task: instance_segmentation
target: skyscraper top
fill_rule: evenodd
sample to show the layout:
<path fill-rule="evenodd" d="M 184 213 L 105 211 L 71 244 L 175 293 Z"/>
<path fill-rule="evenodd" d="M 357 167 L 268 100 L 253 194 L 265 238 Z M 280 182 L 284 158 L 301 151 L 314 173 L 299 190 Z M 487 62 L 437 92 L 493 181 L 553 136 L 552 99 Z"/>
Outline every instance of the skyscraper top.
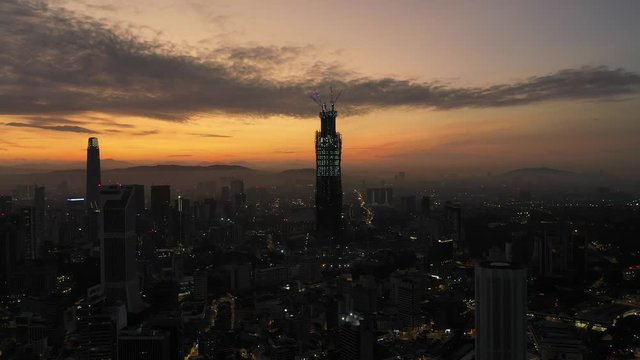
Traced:
<path fill-rule="evenodd" d="M 90 137 L 88 140 L 88 147 L 92 147 L 97 148 L 99 147 L 98 142 L 98 138 L 96 137 Z"/>

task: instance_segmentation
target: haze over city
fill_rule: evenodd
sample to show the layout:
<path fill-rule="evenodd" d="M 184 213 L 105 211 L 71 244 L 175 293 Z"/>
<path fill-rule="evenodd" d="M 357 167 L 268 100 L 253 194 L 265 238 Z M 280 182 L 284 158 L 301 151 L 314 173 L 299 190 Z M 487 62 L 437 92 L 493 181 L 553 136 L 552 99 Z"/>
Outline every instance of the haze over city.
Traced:
<path fill-rule="evenodd" d="M 346 142 L 343 156 L 345 169 L 409 169 L 436 175 L 497 173 L 523 167 L 548 167 L 579 172 L 605 172 L 620 176 L 639 174 L 640 47 L 637 1 L 623 1 L 607 4 L 597 1 L 507 1 L 471 2 L 405 1 L 401 3 L 336 1 L 215 2 L 211 1 L 7 1 L 0 3 L 0 64 L 3 70 L 0 76 L 0 162 L 6 165 L 48 164 L 74 168 L 83 158 L 82 146 L 87 136 L 99 136 L 103 144 L 103 158 L 134 164 L 187 164 L 238 163 L 260 168 L 312 167 L 314 148 L 310 146 L 318 108 L 306 95 L 318 89 L 327 99 L 329 87 L 342 90 L 339 125 Z"/>

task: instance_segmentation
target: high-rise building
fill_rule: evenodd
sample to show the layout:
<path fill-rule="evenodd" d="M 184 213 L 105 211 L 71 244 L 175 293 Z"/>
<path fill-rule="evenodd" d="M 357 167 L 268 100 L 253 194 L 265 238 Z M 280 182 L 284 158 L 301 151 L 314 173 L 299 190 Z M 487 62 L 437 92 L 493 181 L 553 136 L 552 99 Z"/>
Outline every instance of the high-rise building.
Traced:
<path fill-rule="evenodd" d="M 315 196 L 316 210 L 316 226 L 319 232 L 327 236 L 329 241 L 339 238 L 342 227 L 342 204 L 343 198 L 341 176 L 341 161 L 342 139 L 340 133 L 336 132 L 336 122 L 337 112 L 332 98 L 331 109 L 327 109 L 326 104 L 322 104 L 322 108 L 319 114 L 321 121 L 321 130 L 316 132 L 316 192 Z"/>
<path fill-rule="evenodd" d="M 526 272 L 525 268 L 514 263 L 504 262 L 482 262 L 475 267 L 475 295 L 476 309 L 475 316 L 476 338 L 476 360 L 524 360 L 526 355 Z"/>
<path fill-rule="evenodd" d="M 0 195 L 0 217 L 5 217 L 9 215 L 12 211 L 12 196 L 8 195 Z"/>
<path fill-rule="evenodd" d="M 371 206 L 390 206 L 393 202 L 393 189 L 389 187 L 385 187 L 381 188 L 368 188 L 366 191 L 366 199 L 367 203 Z"/>
<path fill-rule="evenodd" d="M 90 137 L 88 140 L 86 176 L 86 190 L 85 203 L 89 209 L 98 207 L 99 203 L 99 189 L 101 185 L 100 155 L 98 141 L 97 137 Z"/>
<path fill-rule="evenodd" d="M 135 213 L 134 194 L 135 188 L 129 186 L 112 185 L 102 188 L 100 196 L 102 207 L 101 211 L 102 229 L 100 238 L 101 258 L 101 281 L 105 290 L 105 295 L 109 298 L 120 300 L 126 304 L 128 313 L 136 313 L 142 310 L 143 306 L 140 296 L 139 281 L 136 264 L 136 252 L 137 240 L 135 231 L 136 211 Z"/>
<path fill-rule="evenodd" d="M 8 281 L 15 270 L 17 265 L 24 255 L 20 253 L 19 232 L 18 228 L 19 218 L 16 216 L 0 217 L 0 293 L 2 293 L 9 288 L 8 285 Z"/>
<path fill-rule="evenodd" d="M 167 360 L 171 359 L 170 346 L 170 337 L 168 331 L 150 329 L 138 328 L 139 329 L 125 330 L 121 331 L 118 337 L 118 360 Z"/>
<path fill-rule="evenodd" d="M 461 246 L 463 242 L 462 219 L 462 215 L 461 206 L 457 204 L 447 201 L 445 205 L 444 231 L 444 235 L 447 239 L 451 239 L 453 242 L 453 246 L 457 248 Z"/>
<path fill-rule="evenodd" d="M 423 196 L 421 202 L 420 206 L 421 208 L 421 214 L 422 218 L 429 218 L 431 215 L 431 198 L 428 196 Z"/>
<path fill-rule="evenodd" d="M 371 320 L 367 319 L 348 319 L 349 321 L 341 325 L 338 329 L 338 339 L 337 344 L 338 358 L 342 360 L 355 360 L 374 359 L 374 338 Z"/>
<path fill-rule="evenodd" d="M 549 224 L 548 229 L 538 232 L 534 237 L 534 267 L 540 277 L 557 277 L 565 275 L 568 269 L 571 252 L 570 239 L 567 235 L 566 231 L 560 227 Z"/>
<path fill-rule="evenodd" d="M 117 316 L 117 313 L 112 310 L 118 307 L 113 306 L 111 307 L 107 306 L 104 296 L 102 294 L 101 286 L 98 285 L 88 289 L 88 296 L 75 304 L 75 309 L 76 331 L 78 336 L 79 348 L 82 359 L 95 360 L 108 359 L 115 358 L 115 344 L 117 340 L 117 331 L 126 325 L 126 313 L 123 308 L 121 316 Z"/>
<path fill-rule="evenodd" d="M 45 240 L 45 228 L 46 214 L 45 191 L 45 186 L 36 186 L 34 190 L 34 199 L 33 203 L 34 211 L 34 226 L 35 242 L 39 248 L 36 248 L 36 257 L 40 258 L 42 250 L 41 248 L 44 244 Z"/>
<path fill-rule="evenodd" d="M 98 141 L 97 137 L 90 137 L 88 140 L 86 174 L 86 187 L 85 204 L 87 211 L 85 220 L 86 236 L 87 243 L 95 246 L 99 246 L 99 227 L 100 207 L 101 205 L 99 197 L 100 194 L 101 180 L 100 155 Z"/>
<path fill-rule="evenodd" d="M 20 214 L 20 233 L 22 240 L 22 248 L 24 252 L 24 259 L 29 260 L 35 260 L 37 256 L 38 245 L 37 241 L 35 219 L 35 209 L 32 205 L 28 207 L 22 207 Z"/>
<path fill-rule="evenodd" d="M 170 196 L 171 192 L 170 185 L 155 185 L 151 187 L 150 207 L 152 218 L 153 219 L 160 238 L 157 242 L 158 243 L 163 246 L 168 246 L 168 237 L 171 213 L 170 202 Z"/>
<path fill-rule="evenodd" d="M 135 188 L 134 197 L 134 203 L 136 208 L 136 212 L 138 215 L 143 213 L 145 209 L 145 192 L 144 185 L 137 184 L 131 185 L 129 185 Z"/>

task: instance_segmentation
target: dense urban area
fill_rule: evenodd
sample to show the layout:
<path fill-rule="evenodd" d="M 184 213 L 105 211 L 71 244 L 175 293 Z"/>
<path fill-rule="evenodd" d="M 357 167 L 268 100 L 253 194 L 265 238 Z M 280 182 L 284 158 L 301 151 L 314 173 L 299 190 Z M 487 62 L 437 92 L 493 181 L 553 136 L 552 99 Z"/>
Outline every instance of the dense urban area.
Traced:
<path fill-rule="evenodd" d="M 550 169 L 523 169 L 484 177 L 460 178 L 453 175 L 427 181 L 405 172 L 343 177 L 340 231 L 330 236 L 316 228 L 316 168 L 270 173 L 232 165 L 202 166 L 153 166 L 103 170 L 100 178 L 98 139 L 89 139 L 87 169 L 5 177 L 0 204 L 1 294 L 0 359 L 471 359 L 484 346 L 526 350 L 527 359 L 623 359 L 640 357 L 640 247 L 638 243 L 640 203 L 637 193 L 592 184 L 581 175 Z M 25 184 L 5 185 L 14 180 Z"/>

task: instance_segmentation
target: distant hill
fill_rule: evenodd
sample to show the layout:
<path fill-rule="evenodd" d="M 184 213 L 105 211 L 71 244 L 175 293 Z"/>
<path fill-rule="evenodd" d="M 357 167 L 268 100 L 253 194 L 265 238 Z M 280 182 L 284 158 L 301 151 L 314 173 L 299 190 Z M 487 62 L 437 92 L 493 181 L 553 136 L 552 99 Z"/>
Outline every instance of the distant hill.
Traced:
<path fill-rule="evenodd" d="M 142 184 L 146 185 L 161 184 L 169 184 L 179 186 L 191 186 L 203 181 L 215 181 L 221 178 L 236 178 L 241 179 L 248 183 L 261 182 L 270 175 L 241 165 L 209 165 L 205 166 L 191 165 L 151 165 L 149 166 L 136 166 L 102 170 L 102 184 Z M 65 170 L 57 170 L 42 172 L 31 171 L 15 172 L 0 177 L 0 186 L 20 184 L 40 184 L 54 188 L 65 181 L 70 187 L 81 190 L 85 185 L 85 168 L 77 168 Z"/>
<path fill-rule="evenodd" d="M 302 168 L 300 169 L 288 169 L 280 172 L 281 175 L 294 175 L 311 176 L 315 176 L 316 172 L 316 168 Z"/>
<path fill-rule="evenodd" d="M 494 177 L 494 180 L 502 183 L 524 188 L 547 190 L 579 191 L 590 190 L 596 187 L 605 185 L 610 186 L 617 183 L 620 180 L 609 174 L 601 172 L 587 173 L 582 173 L 543 167 L 538 168 L 525 168 L 513 170 Z"/>
<path fill-rule="evenodd" d="M 568 171 L 542 167 L 538 168 L 526 168 L 516 169 L 505 173 L 498 176 L 505 177 L 509 177 L 546 176 L 573 176 L 578 174 Z"/>
<path fill-rule="evenodd" d="M 148 166 L 136 166 L 124 168 L 113 169 L 110 171 L 170 171 L 174 172 L 179 171 L 204 171 L 208 170 L 213 171 L 253 171 L 253 169 L 244 166 L 238 165 L 211 165 L 207 166 L 185 165 L 152 165 Z"/>
<path fill-rule="evenodd" d="M 129 162 L 121 161 L 113 159 L 101 159 L 101 167 L 103 170 L 106 169 L 111 169 L 128 167 L 135 166 L 135 164 Z M 84 168 L 85 164 L 83 161 L 81 164 L 80 162 L 78 167 Z"/>

